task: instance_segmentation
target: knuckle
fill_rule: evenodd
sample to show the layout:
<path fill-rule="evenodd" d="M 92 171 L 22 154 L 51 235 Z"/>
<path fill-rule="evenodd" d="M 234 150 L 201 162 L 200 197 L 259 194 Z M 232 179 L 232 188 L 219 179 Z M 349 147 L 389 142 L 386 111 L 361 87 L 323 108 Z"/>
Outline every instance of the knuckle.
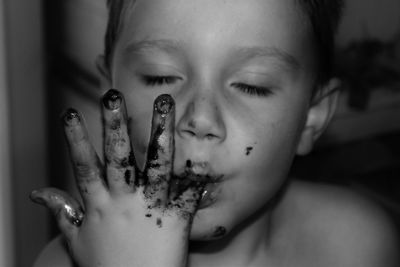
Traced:
<path fill-rule="evenodd" d="M 126 147 L 129 147 L 129 140 L 127 136 L 115 135 L 114 134 L 112 135 L 107 137 L 105 145 L 107 150 L 108 150 L 111 152 L 122 150 L 126 150 Z"/>
<path fill-rule="evenodd" d="M 96 171 L 94 167 L 91 164 L 78 162 L 75 165 L 75 167 L 76 173 L 79 178 L 85 178 L 85 180 L 91 180 L 96 178 L 97 180 L 98 175 L 98 171 Z"/>
<path fill-rule="evenodd" d="M 106 157 L 107 164 L 112 165 L 118 168 L 127 168 L 133 166 L 134 166 L 134 158 L 132 153 L 125 153 L 121 154 L 115 154 L 111 156 Z"/>

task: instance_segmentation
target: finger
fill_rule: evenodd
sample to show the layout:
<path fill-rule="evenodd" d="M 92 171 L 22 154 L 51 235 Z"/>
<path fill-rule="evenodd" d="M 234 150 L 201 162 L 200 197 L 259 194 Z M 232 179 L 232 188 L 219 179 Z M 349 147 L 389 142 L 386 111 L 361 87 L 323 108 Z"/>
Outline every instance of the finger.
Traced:
<path fill-rule="evenodd" d="M 191 221 L 199 205 L 203 192 L 204 192 L 205 184 L 203 183 L 192 182 L 186 189 L 185 191 L 179 194 L 179 196 L 171 200 L 169 206 L 170 209 L 176 210 L 177 213 L 181 215 L 181 217 L 189 221 Z"/>
<path fill-rule="evenodd" d="M 83 117 L 74 109 L 68 109 L 64 115 L 64 128 L 67 141 L 70 151 L 71 161 L 72 161 L 77 183 L 78 188 L 82 196 L 85 206 L 89 203 L 93 202 L 93 198 L 103 197 L 107 193 L 107 189 L 103 179 L 101 162 L 98 156 L 89 140 L 87 130 L 84 123 Z"/>
<path fill-rule="evenodd" d="M 146 165 L 144 175 L 147 179 L 145 193 L 146 197 L 152 201 L 154 205 L 165 205 L 167 201 L 168 187 L 173 164 L 174 142 L 175 106 L 173 98 L 168 95 L 161 95 L 155 100 L 150 141 L 149 148 L 148 148 Z"/>
<path fill-rule="evenodd" d="M 73 198 L 64 192 L 60 190 L 53 188 L 46 188 L 42 189 L 33 191 L 30 195 L 30 199 L 34 202 L 46 206 L 53 213 L 56 219 L 60 229 L 65 236 L 70 240 L 77 231 L 82 222 L 84 217 L 84 213 L 81 207 L 77 201 Z"/>
<path fill-rule="evenodd" d="M 132 191 L 134 182 L 134 171 L 135 161 L 128 133 L 126 104 L 121 93 L 111 88 L 104 96 L 103 101 L 104 133 L 104 149 L 106 165 L 106 175 L 110 191 L 114 193 Z"/>

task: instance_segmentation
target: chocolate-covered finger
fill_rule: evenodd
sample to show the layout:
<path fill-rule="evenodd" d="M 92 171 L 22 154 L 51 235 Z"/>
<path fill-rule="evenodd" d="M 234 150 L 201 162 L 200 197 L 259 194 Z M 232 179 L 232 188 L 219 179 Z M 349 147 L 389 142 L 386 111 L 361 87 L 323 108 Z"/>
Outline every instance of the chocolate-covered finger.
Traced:
<path fill-rule="evenodd" d="M 147 179 L 145 192 L 147 198 L 153 201 L 154 205 L 165 205 L 168 193 L 169 182 L 172 170 L 174 149 L 174 136 L 175 106 L 173 98 L 168 95 L 161 95 L 155 99 L 150 142 L 147 154 L 147 160 L 144 175 Z"/>
<path fill-rule="evenodd" d="M 133 189 L 134 180 L 135 162 L 128 132 L 127 121 L 127 114 L 125 102 L 122 94 L 118 90 L 110 89 L 103 97 L 104 138 L 104 155 L 105 153 L 107 180 L 109 185 L 110 191 L 116 193 L 130 191 Z"/>
<path fill-rule="evenodd" d="M 49 208 L 54 215 L 56 219 L 60 229 L 65 236 L 69 239 L 75 234 L 78 228 L 81 224 L 84 217 L 84 213 L 81 207 L 77 201 L 73 198 L 64 192 L 60 190 L 53 188 L 46 188 L 42 189 L 33 191 L 30 195 L 30 199 L 34 202 L 45 206 Z"/>
<path fill-rule="evenodd" d="M 64 129 L 70 152 L 71 159 L 76 178 L 77 184 L 80 192 L 85 203 L 90 201 L 92 198 L 101 197 L 107 192 L 107 189 L 103 179 L 101 162 L 94 148 L 89 140 L 88 133 L 84 123 L 83 117 L 75 109 L 68 109 L 64 114 L 63 118 L 64 124 Z"/>
<path fill-rule="evenodd" d="M 205 185 L 204 183 L 192 182 L 186 189 L 175 198 L 170 201 L 169 205 L 171 209 L 175 210 L 179 213 L 183 219 L 191 220 L 196 212 L 200 202 L 202 195 L 204 191 Z"/>

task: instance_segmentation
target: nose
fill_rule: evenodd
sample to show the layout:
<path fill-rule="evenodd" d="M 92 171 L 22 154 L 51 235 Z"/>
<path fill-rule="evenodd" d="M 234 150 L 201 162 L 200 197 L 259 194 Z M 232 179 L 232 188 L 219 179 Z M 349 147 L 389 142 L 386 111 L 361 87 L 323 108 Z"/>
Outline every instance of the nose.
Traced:
<path fill-rule="evenodd" d="M 183 113 L 178 121 L 177 130 L 179 136 L 183 138 L 194 138 L 216 142 L 222 142 L 226 136 L 226 128 L 221 113 L 221 109 L 218 104 L 215 96 L 211 93 L 198 93 L 192 96 L 184 107 Z"/>

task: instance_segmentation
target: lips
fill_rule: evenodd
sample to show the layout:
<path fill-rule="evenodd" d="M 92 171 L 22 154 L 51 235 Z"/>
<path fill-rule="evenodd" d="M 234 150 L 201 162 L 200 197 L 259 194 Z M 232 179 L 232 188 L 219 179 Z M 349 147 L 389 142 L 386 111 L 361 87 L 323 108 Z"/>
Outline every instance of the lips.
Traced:
<path fill-rule="evenodd" d="M 189 160 L 187 160 L 183 171 L 178 174 L 174 175 L 171 179 L 171 183 L 170 194 L 171 198 L 173 199 L 178 197 L 189 188 L 197 188 L 203 191 L 200 201 L 199 205 L 199 209 L 207 207 L 214 203 L 216 200 L 215 193 L 216 189 L 219 184 L 223 179 L 224 175 L 218 174 L 215 173 L 208 162 L 192 162 Z"/>
<path fill-rule="evenodd" d="M 203 209 L 208 207 L 215 203 L 217 201 L 217 197 L 216 194 L 219 183 L 211 183 L 206 185 L 202 195 L 200 201 L 198 208 L 199 209 Z"/>
<path fill-rule="evenodd" d="M 223 175 L 219 174 L 216 173 L 208 162 L 192 162 L 191 160 L 187 160 L 185 165 L 181 171 L 174 175 L 174 179 L 179 179 L 202 183 L 214 183 L 222 181 Z"/>

